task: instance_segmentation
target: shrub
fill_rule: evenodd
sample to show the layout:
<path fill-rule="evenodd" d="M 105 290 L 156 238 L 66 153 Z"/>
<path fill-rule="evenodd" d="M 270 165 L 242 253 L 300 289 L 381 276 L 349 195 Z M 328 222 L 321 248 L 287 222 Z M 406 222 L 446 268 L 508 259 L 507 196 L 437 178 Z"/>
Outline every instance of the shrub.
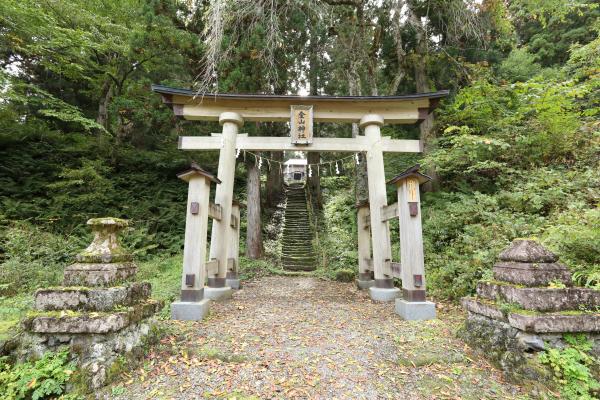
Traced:
<path fill-rule="evenodd" d="M 335 277 L 337 281 L 344 282 L 351 282 L 354 280 L 355 276 L 356 275 L 354 270 L 345 268 L 344 269 L 340 269 L 335 272 Z"/>
<path fill-rule="evenodd" d="M 573 400 L 584 400 L 596 398 L 600 390 L 600 383 L 593 375 L 592 368 L 599 368 L 598 360 L 588 354 L 592 347 L 592 343 L 586 339 L 585 335 L 566 335 L 565 340 L 569 345 L 563 349 L 551 348 L 539 355 L 541 363 L 547 364 L 551 367 L 554 373 L 554 378 L 560 389 L 561 393 L 566 399 Z"/>
<path fill-rule="evenodd" d="M 8 400 L 33 399 L 31 400 L 43 399 L 61 395 L 65 392 L 65 387 L 75 369 L 75 364 L 69 361 L 69 354 L 67 350 L 55 352 L 48 352 L 38 361 L 12 365 L 9 365 L 6 358 L 0 358 L 0 398 Z"/>
<path fill-rule="evenodd" d="M 17 291 L 22 292 L 46 286 L 58 285 L 62 279 L 64 267 L 73 261 L 74 255 L 85 246 L 86 238 L 56 234 L 46 231 L 40 227 L 24 222 L 18 222 L 11 225 L 0 234 L 0 247 L 4 254 L 5 261 L 0 267 L 0 283 L 8 286 L 2 291 L 9 294 Z"/>

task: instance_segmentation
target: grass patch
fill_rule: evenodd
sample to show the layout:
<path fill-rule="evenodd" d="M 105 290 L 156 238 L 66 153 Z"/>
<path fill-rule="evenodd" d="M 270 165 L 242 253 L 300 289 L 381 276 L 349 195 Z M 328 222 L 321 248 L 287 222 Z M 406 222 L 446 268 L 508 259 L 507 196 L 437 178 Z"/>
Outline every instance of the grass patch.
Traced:
<path fill-rule="evenodd" d="M 145 281 L 150 282 L 152 290 L 152 298 L 162 301 L 164 305 L 162 311 L 158 314 L 162 318 L 168 318 L 170 315 L 170 304 L 179 297 L 181 285 L 181 276 L 183 260 L 183 255 L 177 255 L 173 256 L 156 257 L 146 261 L 138 263 L 138 272 L 135 281 Z"/>
<path fill-rule="evenodd" d="M 6 340 L 10 338 L 18 327 L 19 322 L 31 309 L 33 305 L 33 298 L 31 293 L 24 293 L 10 297 L 0 297 L 0 340 Z"/>
<path fill-rule="evenodd" d="M 443 349 L 439 351 L 422 351 L 417 354 L 411 355 L 407 357 L 404 353 L 400 355 L 397 361 L 399 365 L 409 367 L 418 367 L 439 364 L 450 365 L 464 362 L 466 359 L 462 354 L 455 352 L 448 352 Z"/>
<path fill-rule="evenodd" d="M 217 359 L 223 362 L 230 363 L 240 363 L 248 361 L 248 357 L 242 355 L 236 354 L 231 354 L 222 352 L 218 349 L 211 347 L 204 346 L 194 351 L 193 350 L 193 354 L 199 358 L 205 360 L 213 360 Z"/>

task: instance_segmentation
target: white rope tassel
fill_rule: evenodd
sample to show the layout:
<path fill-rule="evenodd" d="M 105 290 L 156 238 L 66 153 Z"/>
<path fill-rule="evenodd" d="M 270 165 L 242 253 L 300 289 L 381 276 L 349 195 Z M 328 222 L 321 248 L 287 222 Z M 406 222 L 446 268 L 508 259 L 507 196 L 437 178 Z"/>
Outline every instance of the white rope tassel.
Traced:
<path fill-rule="evenodd" d="M 241 149 L 238 148 L 236 154 L 236 159 L 239 158 L 241 150 Z"/>
<path fill-rule="evenodd" d="M 312 177 L 312 169 L 310 163 L 308 166 L 308 176 L 311 177 Z"/>
<path fill-rule="evenodd" d="M 260 170 L 262 166 L 262 157 L 259 157 L 258 164 L 258 169 Z"/>
<path fill-rule="evenodd" d="M 360 154 L 356 153 L 355 154 L 356 165 L 359 165 L 360 164 L 360 160 L 359 155 Z"/>
<path fill-rule="evenodd" d="M 335 165 L 336 167 L 336 175 L 339 175 L 340 173 L 338 162 L 336 161 Z"/>

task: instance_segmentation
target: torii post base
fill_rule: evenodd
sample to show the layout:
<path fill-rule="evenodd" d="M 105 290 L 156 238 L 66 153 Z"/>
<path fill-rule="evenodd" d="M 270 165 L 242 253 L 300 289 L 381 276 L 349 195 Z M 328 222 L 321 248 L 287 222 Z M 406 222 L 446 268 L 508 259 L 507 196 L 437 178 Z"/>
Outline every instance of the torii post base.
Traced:
<path fill-rule="evenodd" d="M 241 284 L 240 279 L 234 278 L 227 278 L 226 281 L 226 286 L 227 286 L 234 290 L 238 290 L 241 288 Z"/>
<path fill-rule="evenodd" d="M 435 303 L 429 301 L 417 302 L 410 302 L 403 299 L 395 299 L 395 311 L 402 319 L 407 320 L 426 320 L 435 319 L 436 317 Z"/>
<path fill-rule="evenodd" d="M 176 320 L 199 321 L 205 318 L 209 311 L 209 306 L 210 300 L 204 299 L 198 302 L 182 302 L 184 301 L 173 302 L 171 305 L 171 319 Z"/>
<path fill-rule="evenodd" d="M 374 280 L 366 280 L 356 279 L 356 283 L 357 287 L 359 290 L 363 290 L 368 289 L 374 286 L 375 282 Z"/>
<path fill-rule="evenodd" d="M 226 277 L 225 286 L 229 287 L 234 290 L 239 290 L 241 287 L 241 283 L 238 274 L 234 272 L 228 272 Z"/>
<path fill-rule="evenodd" d="M 231 287 L 227 286 L 223 287 L 204 287 L 204 298 L 207 299 L 218 301 L 229 299 L 232 297 L 233 291 Z"/>
<path fill-rule="evenodd" d="M 370 287 L 369 292 L 372 300 L 380 302 L 392 302 L 397 298 L 401 296 L 401 291 L 397 288 L 388 288 Z"/>

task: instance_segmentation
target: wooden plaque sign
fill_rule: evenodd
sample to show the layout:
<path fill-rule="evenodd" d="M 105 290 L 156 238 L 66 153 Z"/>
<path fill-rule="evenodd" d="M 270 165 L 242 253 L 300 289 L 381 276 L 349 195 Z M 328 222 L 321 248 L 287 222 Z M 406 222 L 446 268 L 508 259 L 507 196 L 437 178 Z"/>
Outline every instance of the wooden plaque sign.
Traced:
<path fill-rule="evenodd" d="M 313 140 L 313 109 L 312 105 L 291 105 L 291 118 L 290 122 L 291 130 L 291 138 L 293 144 L 311 144 Z"/>
<path fill-rule="evenodd" d="M 407 178 L 408 201 L 411 202 L 416 202 L 417 200 L 418 181 L 417 180 L 413 178 L 409 178 L 408 180 Z"/>

